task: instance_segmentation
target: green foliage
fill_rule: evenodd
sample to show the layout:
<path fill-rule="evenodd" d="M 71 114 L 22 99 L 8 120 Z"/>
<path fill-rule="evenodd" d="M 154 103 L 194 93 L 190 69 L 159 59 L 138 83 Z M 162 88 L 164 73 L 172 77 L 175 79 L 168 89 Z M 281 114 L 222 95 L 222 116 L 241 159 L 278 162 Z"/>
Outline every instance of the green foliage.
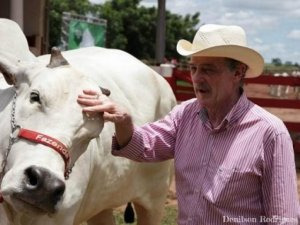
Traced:
<path fill-rule="evenodd" d="M 154 58 L 155 54 L 155 49 L 156 27 L 158 10 L 154 7 L 148 8 L 141 6 L 139 6 L 140 0 L 111 0 L 99 6 L 99 7 L 96 13 L 100 16 L 108 21 L 107 40 L 107 47 L 122 49 L 132 54 L 138 58 L 150 60 Z M 176 43 L 181 38 L 186 38 L 191 40 L 196 31 L 195 27 L 199 22 L 199 13 L 183 16 L 172 13 L 170 11 L 166 11 L 166 51 L 165 56 L 168 58 L 178 58 L 178 55 L 176 51 Z"/>
<path fill-rule="evenodd" d="M 298 65 L 288 64 L 290 63 L 286 64 L 277 65 L 273 63 L 266 63 L 265 66 L 264 71 L 267 73 L 280 73 L 284 72 L 291 73 L 293 71 L 298 71 L 300 70 L 300 66 Z"/>
<path fill-rule="evenodd" d="M 273 58 L 272 60 L 272 64 L 274 64 L 276 66 L 281 66 L 282 64 L 282 62 L 280 58 Z"/>
<path fill-rule="evenodd" d="M 292 62 L 290 61 L 286 61 L 285 64 L 287 66 L 292 66 Z"/>
<path fill-rule="evenodd" d="M 192 41 L 196 31 L 195 28 L 197 24 L 198 24 L 200 20 L 199 19 L 200 13 L 196 13 L 193 15 L 189 15 L 183 16 L 176 14 L 170 13 L 172 12 L 167 11 L 166 20 L 166 57 L 170 59 L 174 57 L 177 58 L 178 54 L 176 50 L 176 46 L 179 39 L 185 39 L 191 41 Z"/>
<path fill-rule="evenodd" d="M 291 61 L 287 61 L 284 63 L 281 62 L 283 61 L 279 58 L 273 58 L 271 61 L 271 63 L 265 63 L 265 67 L 264 70 L 267 74 L 268 72 L 273 73 L 279 73 L 286 72 L 290 73 L 293 71 L 299 71 L 300 69 L 300 67 L 298 63 L 294 63 L 294 65 Z"/>
<path fill-rule="evenodd" d="M 62 12 L 66 11 L 84 15 L 91 11 L 94 16 L 108 20 L 107 21 L 107 27 L 106 46 L 109 48 L 113 48 L 122 49 L 140 59 L 153 60 L 155 56 L 155 46 L 157 15 L 158 11 L 156 7 L 147 8 L 140 5 L 141 0 L 110 0 L 101 5 L 92 5 L 86 0 L 50 0 L 50 9 L 49 13 L 50 21 L 50 46 L 54 46 L 60 44 L 61 20 Z M 179 58 L 176 48 L 177 41 L 182 38 L 191 40 L 196 32 L 195 27 L 199 22 L 199 13 L 183 16 L 166 11 L 166 51 L 165 55 L 168 59 L 175 58 Z"/>

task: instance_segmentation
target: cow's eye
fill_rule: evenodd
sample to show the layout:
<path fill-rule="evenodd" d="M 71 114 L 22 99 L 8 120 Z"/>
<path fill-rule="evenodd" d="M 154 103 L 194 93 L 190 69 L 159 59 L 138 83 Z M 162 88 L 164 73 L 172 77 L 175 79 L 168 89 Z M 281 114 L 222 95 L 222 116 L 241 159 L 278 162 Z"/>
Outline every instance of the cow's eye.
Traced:
<path fill-rule="evenodd" d="M 40 103 L 40 96 L 38 91 L 32 91 L 30 94 L 30 101 L 31 103 L 36 102 Z"/>

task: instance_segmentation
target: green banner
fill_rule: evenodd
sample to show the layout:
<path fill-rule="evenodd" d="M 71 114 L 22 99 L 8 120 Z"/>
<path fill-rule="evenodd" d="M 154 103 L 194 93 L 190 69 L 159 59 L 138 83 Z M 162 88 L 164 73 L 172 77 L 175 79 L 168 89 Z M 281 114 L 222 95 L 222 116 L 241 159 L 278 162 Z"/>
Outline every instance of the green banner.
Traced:
<path fill-rule="evenodd" d="M 82 21 L 75 20 L 71 20 L 69 24 L 68 50 L 73 49 L 84 47 L 97 46 L 101 47 L 105 47 L 106 26 L 102 25 L 94 24 Z"/>

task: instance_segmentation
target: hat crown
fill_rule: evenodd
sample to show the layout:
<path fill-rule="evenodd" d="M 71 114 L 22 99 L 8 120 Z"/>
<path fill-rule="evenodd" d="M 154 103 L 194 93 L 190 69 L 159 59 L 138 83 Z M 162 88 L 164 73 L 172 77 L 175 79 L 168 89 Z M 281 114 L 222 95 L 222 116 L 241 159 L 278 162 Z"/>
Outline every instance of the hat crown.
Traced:
<path fill-rule="evenodd" d="M 244 30 L 241 27 L 237 26 L 231 26 L 219 25 L 211 24 L 208 24 L 204 25 L 199 29 L 194 37 L 192 45 L 192 50 L 198 50 L 207 48 L 211 47 L 227 45 L 237 45 L 246 47 L 247 45 L 246 35 Z"/>

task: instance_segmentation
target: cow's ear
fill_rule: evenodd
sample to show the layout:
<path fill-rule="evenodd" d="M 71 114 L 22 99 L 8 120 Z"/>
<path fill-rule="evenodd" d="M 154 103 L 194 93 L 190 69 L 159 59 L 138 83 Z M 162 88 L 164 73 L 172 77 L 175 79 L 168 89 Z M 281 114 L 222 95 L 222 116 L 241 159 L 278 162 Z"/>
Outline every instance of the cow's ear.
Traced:
<path fill-rule="evenodd" d="M 102 93 L 103 94 L 107 96 L 111 95 L 109 94 L 111 93 L 109 89 L 104 88 L 100 86 L 99 87 Z"/>
<path fill-rule="evenodd" d="M 17 82 L 16 76 L 18 72 L 19 66 L 17 65 L 21 62 L 8 55 L 2 54 L 0 56 L 0 71 L 3 75 L 6 81 L 9 85 L 16 85 L 16 80 Z"/>

